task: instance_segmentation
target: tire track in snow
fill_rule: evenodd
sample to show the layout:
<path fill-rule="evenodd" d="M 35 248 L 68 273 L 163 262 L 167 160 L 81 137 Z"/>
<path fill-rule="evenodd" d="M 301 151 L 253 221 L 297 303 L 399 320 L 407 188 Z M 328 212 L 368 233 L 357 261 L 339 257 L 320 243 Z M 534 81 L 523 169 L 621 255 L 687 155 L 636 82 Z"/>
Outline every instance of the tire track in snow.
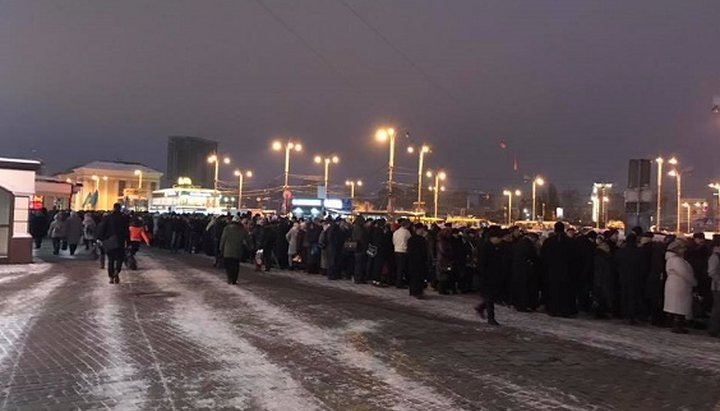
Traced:
<path fill-rule="evenodd" d="M 227 291 L 241 297 L 241 303 L 264 322 L 282 338 L 296 342 L 318 351 L 323 355 L 335 358 L 346 366 L 352 368 L 358 368 L 374 377 L 387 386 L 397 399 L 392 409 L 400 411 L 411 410 L 442 410 L 451 409 L 460 411 L 464 409 L 456 401 L 441 394 L 434 388 L 419 381 L 412 380 L 402 375 L 394 368 L 387 365 L 380 359 L 371 353 L 357 348 L 348 343 L 345 333 L 319 327 L 239 287 L 228 287 Z M 219 284 L 224 284 L 217 276 L 198 269 L 188 269 L 187 271 Z M 484 409 L 475 407 L 475 410 Z"/>
<path fill-rule="evenodd" d="M 144 277 L 163 290 L 174 289 L 182 293 L 182 301 L 173 305 L 172 317 L 167 319 L 180 328 L 197 344 L 209 348 L 217 354 L 212 360 L 227 365 L 221 372 L 223 377 L 234 384 L 236 392 L 240 394 L 230 404 L 216 404 L 212 406 L 246 409 L 257 406 L 263 409 L 283 411 L 290 410 L 315 410 L 324 408 L 286 370 L 270 361 L 264 353 L 232 330 L 228 323 L 217 319 L 223 317 L 204 304 L 195 292 L 177 282 L 169 284 L 161 279 L 169 271 L 152 269 L 143 273 Z"/>
<path fill-rule="evenodd" d="M 31 264 L 26 267 L 13 266 L 5 267 L 0 266 L 0 284 L 11 282 L 23 278 L 27 278 L 28 275 L 37 274 L 41 274 L 49 270 L 51 265 L 47 263 L 43 263 L 39 264 Z"/>
<path fill-rule="evenodd" d="M 665 330 L 640 328 L 609 322 L 602 322 L 583 319 L 565 319 L 536 314 L 518 313 L 506 307 L 496 306 L 497 316 L 506 327 L 572 342 L 599 350 L 614 356 L 634 360 L 647 361 L 670 367 L 690 367 L 720 375 L 720 344 L 709 337 L 698 336 L 688 345 L 688 336 L 671 334 Z M 478 317 L 472 308 L 476 301 L 461 297 L 444 298 L 435 296 L 431 299 L 419 301 L 400 294 L 396 290 L 361 287 L 343 282 L 328 282 L 314 276 L 299 275 L 277 269 L 271 275 L 285 277 L 300 282 L 326 288 L 332 288 L 391 301 L 396 304 L 416 309 L 433 315 L 478 322 Z"/>
<path fill-rule="evenodd" d="M 121 307 L 118 295 L 123 289 L 107 284 L 105 276 L 98 275 L 92 295 L 96 307 L 95 312 L 95 319 L 98 324 L 98 330 L 105 346 L 112 348 L 108 350 L 108 367 L 102 370 L 100 384 L 94 386 L 93 394 L 99 398 L 110 397 L 118 401 L 115 406 L 120 409 L 132 409 L 141 408 L 147 400 L 147 391 L 151 384 L 142 377 L 134 362 L 126 351 L 127 344 L 122 343 L 127 337 L 122 327 Z M 122 393 L 118 396 L 113 394 Z"/>
<path fill-rule="evenodd" d="M 281 332 L 283 337 L 317 349 L 323 348 L 323 355 L 332 356 L 348 364 L 367 371 L 391 387 L 393 392 L 402 394 L 409 391 L 408 398 L 401 398 L 401 402 L 393 409 L 419 409 L 420 407 L 406 408 L 407 404 L 411 403 L 418 397 L 423 404 L 435 404 L 442 395 L 431 387 L 425 386 L 402 375 L 385 365 L 381 359 L 369 353 L 350 346 L 347 342 L 345 332 L 319 327 L 304 321 L 295 313 L 291 313 L 240 287 L 228 287 L 228 291 L 242 297 L 241 302 L 256 312 L 261 313 L 260 318 L 274 330 Z M 479 376 L 474 372 L 467 372 L 479 381 L 487 381 L 492 383 L 485 387 L 506 393 L 508 399 L 516 403 L 518 408 L 547 410 L 566 409 L 574 411 L 599 409 L 599 405 L 592 404 L 571 394 L 555 388 L 527 382 L 519 384 L 498 375 L 483 374 Z M 471 399 L 459 398 L 445 398 L 440 401 L 443 407 L 457 409 L 463 401 L 471 403 Z M 218 276 L 199 269 L 185 270 L 195 273 L 219 284 L 225 284 Z M 474 402 L 472 409 L 482 409 Z M 339 352 L 334 347 L 343 347 Z M 365 332 L 373 331 L 368 328 Z"/>

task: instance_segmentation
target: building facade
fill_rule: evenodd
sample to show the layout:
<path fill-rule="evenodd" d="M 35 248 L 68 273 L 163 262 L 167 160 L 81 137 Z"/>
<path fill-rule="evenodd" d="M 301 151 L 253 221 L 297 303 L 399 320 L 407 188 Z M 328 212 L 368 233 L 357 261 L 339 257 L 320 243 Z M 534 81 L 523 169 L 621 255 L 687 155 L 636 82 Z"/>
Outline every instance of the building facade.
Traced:
<path fill-rule="evenodd" d="M 185 136 L 170 136 L 168 139 L 167 154 L 167 171 L 165 175 L 165 186 L 171 186 L 182 177 L 190 178 L 194 185 L 206 188 L 214 188 L 214 173 L 212 167 L 208 166 L 207 158 L 211 155 L 217 153 L 218 147 L 217 142 L 197 137 Z"/>
<path fill-rule="evenodd" d="M 0 158 L 0 263 L 32 263 L 32 239 L 29 233 L 29 215 L 30 199 L 35 193 L 35 182 L 36 172 L 40 169 L 41 165 L 40 161 L 4 158 Z"/>
<path fill-rule="evenodd" d="M 35 194 L 31 199 L 30 206 L 31 210 L 38 210 L 44 208 L 48 210 L 58 209 L 59 210 L 66 210 L 71 208 L 73 197 L 79 193 L 81 186 L 68 181 L 46 176 L 36 176 L 35 183 Z"/>
<path fill-rule="evenodd" d="M 85 165 L 73 168 L 65 172 L 57 174 L 55 178 L 80 185 L 81 189 L 73 196 L 71 208 L 75 210 L 111 210 L 114 203 L 119 202 L 130 208 L 146 210 L 152 191 L 158 190 L 163 173 L 139 163 L 126 162 L 95 161 Z"/>

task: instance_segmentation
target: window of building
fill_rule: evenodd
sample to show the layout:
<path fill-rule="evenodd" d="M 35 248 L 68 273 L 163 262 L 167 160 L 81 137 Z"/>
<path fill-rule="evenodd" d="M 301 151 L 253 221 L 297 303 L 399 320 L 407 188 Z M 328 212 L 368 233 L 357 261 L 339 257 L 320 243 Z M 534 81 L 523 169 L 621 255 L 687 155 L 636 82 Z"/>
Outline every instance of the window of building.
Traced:
<path fill-rule="evenodd" d="M 157 182 L 151 182 L 150 185 L 150 190 L 152 191 L 156 191 L 157 189 L 157 184 L 158 186 Z"/>
<path fill-rule="evenodd" d="M 28 227 L 29 215 L 29 197 L 15 197 L 13 219 L 13 237 L 24 237 L 29 235 Z"/>

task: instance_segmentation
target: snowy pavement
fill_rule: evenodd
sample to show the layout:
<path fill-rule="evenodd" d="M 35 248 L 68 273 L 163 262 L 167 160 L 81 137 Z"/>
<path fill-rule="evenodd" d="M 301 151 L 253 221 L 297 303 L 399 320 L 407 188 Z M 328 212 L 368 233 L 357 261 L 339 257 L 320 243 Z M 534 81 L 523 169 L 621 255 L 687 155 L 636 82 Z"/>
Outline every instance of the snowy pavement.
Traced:
<path fill-rule="evenodd" d="M 407 297 L 406 291 L 354 285 L 344 281 L 328 281 L 324 277 L 290 272 L 255 273 L 246 267 L 241 270 L 240 285 L 228 286 L 222 274 L 201 257 L 143 251 L 139 271 L 122 273 L 120 285 L 111 285 L 96 263 L 84 257 L 55 259 L 42 250 L 44 263 L 27 266 L 0 266 L 0 409 L 112 409 L 385 410 L 560 410 L 661 409 L 720 410 L 720 342 L 701 335 L 680 336 L 650 327 L 633 327 L 598 321 L 557 319 L 538 314 L 519 314 L 506 309 L 497 310 L 504 327 L 492 328 L 478 321 L 471 309 L 475 296 L 436 296 L 420 301 Z"/>

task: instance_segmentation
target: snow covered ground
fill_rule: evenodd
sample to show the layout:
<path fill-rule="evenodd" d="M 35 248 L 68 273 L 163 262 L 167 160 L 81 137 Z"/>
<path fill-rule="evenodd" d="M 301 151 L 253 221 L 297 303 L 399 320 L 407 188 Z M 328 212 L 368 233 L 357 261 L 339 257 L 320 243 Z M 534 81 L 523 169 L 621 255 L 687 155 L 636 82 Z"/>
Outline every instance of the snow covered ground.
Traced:
<path fill-rule="evenodd" d="M 437 297 L 419 301 L 394 288 L 382 289 L 293 272 L 254 273 L 243 267 L 239 286 L 227 285 L 221 272 L 192 257 L 155 253 L 140 257 L 140 271 L 121 273 L 121 285 L 110 285 L 95 261 L 70 259 L 0 271 L 0 408 L 161 409 L 335 410 L 512 410 L 713 409 L 720 399 L 720 343 L 700 335 L 681 336 L 648 327 L 631 327 L 615 323 L 550 318 L 540 314 L 520 314 L 500 307 L 497 314 L 504 326 L 498 329 L 486 326 L 475 317 L 473 296 Z"/>

